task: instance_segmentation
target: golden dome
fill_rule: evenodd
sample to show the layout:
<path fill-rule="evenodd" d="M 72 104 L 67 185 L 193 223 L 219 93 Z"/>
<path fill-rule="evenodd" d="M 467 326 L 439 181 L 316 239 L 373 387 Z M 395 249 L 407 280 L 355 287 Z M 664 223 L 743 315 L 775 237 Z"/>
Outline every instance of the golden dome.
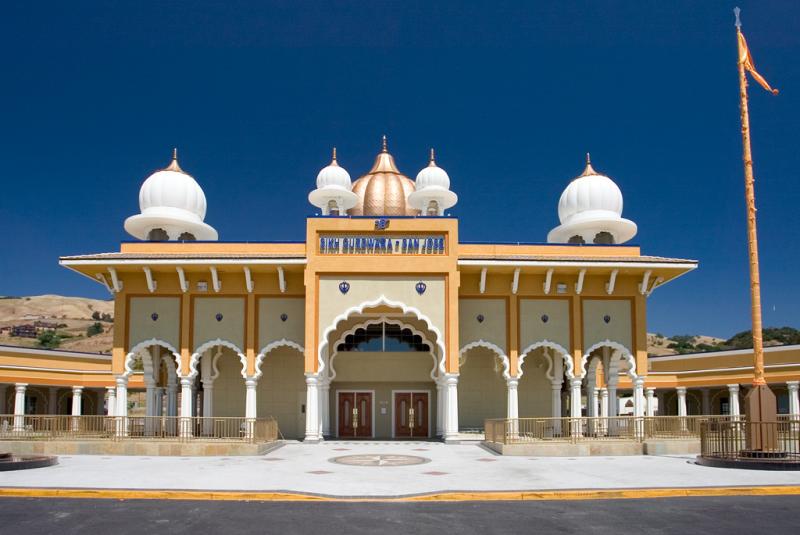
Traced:
<path fill-rule="evenodd" d="M 384 136 L 381 152 L 377 156 L 371 170 L 353 183 L 352 190 L 359 198 L 356 206 L 348 210 L 348 215 L 385 216 L 410 216 L 419 215 L 420 211 L 413 208 L 407 204 L 407 198 L 409 194 L 415 191 L 415 183 L 409 178 L 401 173 L 396 166 L 393 156 L 388 153 L 386 136 Z"/>

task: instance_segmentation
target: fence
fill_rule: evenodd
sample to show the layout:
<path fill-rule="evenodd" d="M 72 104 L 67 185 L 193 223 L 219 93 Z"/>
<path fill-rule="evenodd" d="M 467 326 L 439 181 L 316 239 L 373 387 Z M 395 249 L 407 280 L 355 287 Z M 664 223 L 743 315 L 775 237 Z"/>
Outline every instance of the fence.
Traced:
<path fill-rule="evenodd" d="M 117 417 L 84 415 L 80 416 L 60 415 L 0 415 L 0 440 L 143 440 L 188 442 L 193 441 L 206 441 L 260 443 L 276 441 L 279 436 L 278 425 L 274 418 L 214 417 L 174 417 L 140 416 Z"/>
<path fill-rule="evenodd" d="M 765 462 L 791 460 L 800 462 L 800 417 L 782 415 L 774 422 L 751 422 L 743 419 L 735 420 L 721 420 L 716 417 L 711 417 L 701 423 L 701 456 L 705 458 L 731 460 L 758 459 Z"/>
<path fill-rule="evenodd" d="M 622 416 L 618 417 L 542 418 L 490 419 L 485 421 L 485 441 L 506 444 L 520 444 L 544 441 L 576 442 L 591 441 L 642 441 L 650 439 L 681 439 L 700 438 L 701 423 L 711 418 L 707 416 L 665 416 L 643 417 Z M 739 417 L 715 417 L 723 422 Z"/>

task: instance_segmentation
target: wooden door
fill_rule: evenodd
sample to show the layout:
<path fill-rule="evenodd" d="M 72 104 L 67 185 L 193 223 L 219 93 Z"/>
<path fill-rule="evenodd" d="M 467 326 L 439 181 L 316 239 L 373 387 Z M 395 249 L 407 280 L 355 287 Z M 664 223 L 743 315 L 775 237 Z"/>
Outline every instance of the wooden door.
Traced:
<path fill-rule="evenodd" d="M 428 403 L 428 393 L 424 392 L 416 392 L 412 393 L 396 393 L 394 405 L 395 433 L 395 438 L 426 438 L 429 436 Z"/>
<path fill-rule="evenodd" d="M 372 392 L 338 392 L 338 437 L 361 438 L 368 438 L 372 437 Z"/>

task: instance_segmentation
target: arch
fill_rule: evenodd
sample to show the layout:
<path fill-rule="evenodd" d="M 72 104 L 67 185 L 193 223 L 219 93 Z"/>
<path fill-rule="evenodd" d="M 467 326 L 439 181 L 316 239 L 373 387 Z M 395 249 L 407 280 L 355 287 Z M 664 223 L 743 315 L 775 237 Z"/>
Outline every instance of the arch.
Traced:
<path fill-rule="evenodd" d="M 568 378 L 570 379 L 574 378 L 574 365 L 571 357 L 569 353 L 564 347 L 557 343 L 545 339 L 531 344 L 522 351 L 518 359 L 518 371 L 517 378 L 521 378 L 523 374 L 523 365 L 526 357 L 535 350 L 541 347 L 546 347 L 552 349 L 560 354 L 564 363 L 564 370 Z M 552 367 L 552 362 L 551 362 L 549 371 L 547 372 L 549 377 L 551 375 Z"/>
<path fill-rule="evenodd" d="M 329 357 L 328 366 L 330 369 L 328 381 L 333 381 L 336 376 L 336 372 L 333 366 L 333 362 L 338 353 L 338 345 L 343 342 L 347 336 L 353 334 L 357 329 L 366 327 L 374 324 L 387 323 L 409 329 L 414 334 L 420 336 L 427 345 L 432 348 L 437 345 L 431 343 L 424 333 L 413 326 L 398 319 L 391 318 L 386 316 L 381 316 L 377 318 L 370 318 L 361 323 L 355 325 L 350 329 L 344 332 L 334 344 L 334 353 Z M 433 360 L 433 366 L 430 375 L 431 379 L 436 381 L 437 359 L 431 348 L 430 354 Z"/>
<path fill-rule="evenodd" d="M 247 359 L 245 354 L 236 345 L 229 341 L 217 338 L 219 339 L 207 341 L 197 348 L 190 358 L 188 378 L 195 378 L 198 373 L 197 366 L 203 353 L 209 349 L 216 346 L 224 346 L 234 351 L 238 356 L 242 364 L 242 377 L 247 380 Z M 177 374 L 181 376 L 179 369 Z"/>
<path fill-rule="evenodd" d="M 471 342 L 461 348 L 459 352 L 459 357 L 475 347 L 483 347 L 489 349 L 497 354 L 501 358 L 503 365 L 503 370 L 502 374 L 503 378 L 508 379 L 510 378 L 510 361 L 508 357 L 499 346 L 491 342 L 486 341 L 480 338 L 479 340 Z"/>
<path fill-rule="evenodd" d="M 440 351 L 441 356 L 438 366 L 442 375 L 446 372 L 444 368 L 446 352 L 442 334 L 429 318 L 418 309 L 401 302 L 388 299 L 385 295 L 381 295 L 377 299 L 370 301 L 365 301 L 357 305 L 350 307 L 341 314 L 335 317 L 333 321 L 324 331 L 318 349 L 318 366 L 317 375 L 321 374 L 326 367 L 323 356 L 325 350 L 328 346 L 328 337 L 335 330 L 339 323 L 345 320 L 353 314 L 362 314 L 365 309 L 381 306 L 386 306 L 394 308 L 398 308 L 405 314 L 412 314 L 419 320 L 424 322 L 428 328 L 436 337 L 436 344 Z"/>
<path fill-rule="evenodd" d="M 284 346 L 293 348 L 300 352 L 304 356 L 304 347 L 293 341 L 283 338 L 282 339 L 273 341 L 269 343 L 261 349 L 256 358 L 255 363 L 255 373 L 254 378 L 259 379 L 262 375 L 261 364 L 268 353 L 274 349 Z"/>
<path fill-rule="evenodd" d="M 166 349 L 173 355 L 176 365 L 176 372 L 179 377 L 182 369 L 181 364 L 180 352 L 172 345 L 160 339 L 153 338 L 141 342 L 134 346 L 126 355 L 124 363 L 124 371 L 123 376 L 127 378 L 133 373 L 132 364 L 135 357 L 142 351 L 147 349 L 148 347 L 156 345 Z M 148 351 L 147 364 L 152 367 L 152 361 Z M 150 373 L 152 377 L 152 368 Z M 143 357 L 143 364 L 145 360 Z"/>
<path fill-rule="evenodd" d="M 592 352 L 603 347 L 609 347 L 619 352 L 622 358 L 628 362 L 630 366 L 628 372 L 629 377 L 633 380 L 638 377 L 635 359 L 629 349 L 620 343 L 606 339 L 606 340 L 595 343 L 584 352 L 581 361 L 581 378 L 586 377 L 586 368 L 588 360 Z"/>

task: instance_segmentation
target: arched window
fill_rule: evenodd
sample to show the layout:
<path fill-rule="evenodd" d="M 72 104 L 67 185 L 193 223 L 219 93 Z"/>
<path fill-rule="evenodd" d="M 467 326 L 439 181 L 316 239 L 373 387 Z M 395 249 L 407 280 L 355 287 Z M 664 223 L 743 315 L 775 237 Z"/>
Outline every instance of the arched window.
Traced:
<path fill-rule="evenodd" d="M 437 216 L 439 213 L 439 206 L 437 201 L 435 200 L 431 200 L 428 204 L 427 211 L 427 215 L 430 216 Z"/>
<path fill-rule="evenodd" d="M 568 241 L 569 244 L 585 244 L 585 241 L 582 236 L 578 235 L 573 235 L 575 236 L 570 237 Z"/>
<path fill-rule="evenodd" d="M 178 240 L 179 241 L 196 241 L 196 239 L 194 235 L 188 232 L 184 232 L 179 235 Z"/>
<path fill-rule="evenodd" d="M 333 199 L 328 201 L 328 215 L 334 216 L 338 216 L 339 214 L 339 208 L 336 200 L 333 200 Z"/>
<path fill-rule="evenodd" d="M 612 234 L 606 231 L 598 232 L 593 240 L 595 244 L 614 244 L 614 238 Z"/>
<path fill-rule="evenodd" d="M 410 329 L 386 323 L 380 323 L 357 329 L 354 333 L 346 336 L 344 343 L 339 344 L 336 351 L 343 352 L 351 352 L 430 352 L 430 348 L 419 335 L 415 335 Z"/>
<path fill-rule="evenodd" d="M 147 241 L 168 241 L 169 237 L 167 233 L 164 229 L 158 228 L 154 228 L 149 231 L 147 237 Z"/>

